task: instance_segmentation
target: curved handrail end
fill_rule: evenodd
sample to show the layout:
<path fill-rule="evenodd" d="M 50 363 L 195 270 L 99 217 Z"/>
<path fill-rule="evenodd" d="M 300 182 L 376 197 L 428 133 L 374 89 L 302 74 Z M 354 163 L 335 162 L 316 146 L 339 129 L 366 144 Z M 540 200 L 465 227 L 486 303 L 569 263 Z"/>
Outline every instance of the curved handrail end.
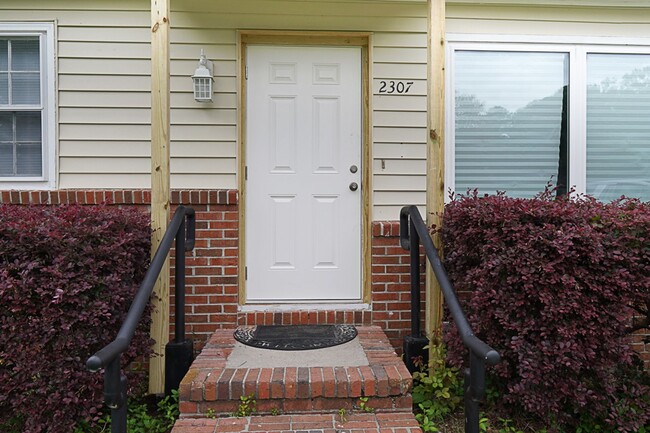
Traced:
<path fill-rule="evenodd" d="M 410 239 L 409 226 L 410 210 L 410 206 L 404 206 L 400 211 L 400 245 L 402 249 L 409 251 L 410 249 Z"/>
<path fill-rule="evenodd" d="M 102 362 L 100 358 L 94 355 L 89 358 L 88 359 L 86 363 L 86 367 L 89 371 L 93 372 L 96 372 L 102 368 Z"/>
<path fill-rule="evenodd" d="M 499 363 L 501 359 L 500 355 L 496 350 L 492 349 L 486 355 L 485 359 L 487 364 L 490 365 L 495 365 Z"/>

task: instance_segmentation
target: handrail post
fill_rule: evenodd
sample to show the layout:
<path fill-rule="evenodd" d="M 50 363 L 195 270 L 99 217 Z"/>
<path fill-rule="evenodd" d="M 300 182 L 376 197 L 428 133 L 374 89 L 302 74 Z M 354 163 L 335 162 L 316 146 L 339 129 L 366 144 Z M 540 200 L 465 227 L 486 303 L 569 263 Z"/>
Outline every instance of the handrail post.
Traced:
<path fill-rule="evenodd" d="M 127 398 L 127 380 L 126 375 L 120 373 L 120 378 L 119 383 L 120 391 L 123 400 L 120 405 L 116 408 L 111 408 L 111 433 L 127 433 L 127 411 L 128 407 Z"/>
<path fill-rule="evenodd" d="M 121 372 L 119 355 L 106 366 L 104 374 L 104 398 L 106 403 L 111 409 L 111 433 L 126 433 L 127 424 L 126 421 L 126 410 L 127 406 L 126 395 L 126 378 Z"/>
<path fill-rule="evenodd" d="M 465 408 L 465 433 L 479 433 L 480 414 L 479 413 L 479 402 L 483 399 L 485 378 L 485 360 L 478 356 L 472 351 L 470 351 L 470 364 L 469 368 L 465 370 L 464 374 L 465 378 L 464 386 L 465 390 L 464 396 Z"/>
<path fill-rule="evenodd" d="M 186 225 L 185 218 L 183 218 L 178 230 L 176 237 L 175 250 L 175 343 L 182 343 L 185 339 L 185 279 L 186 275 L 185 268 L 185 253 Z"/>
<path fill-rule="evenodd" d="M 400 213 L 400 244 L 402 248 L 410 251 L 411 324 L 411 335 L 407 335 L 404 339 L 403 350 L 405 364 L 408 370 L 412 373 L 418 370 L 423 366 L 428 365 L 428 350 L 425 349 L 429 342 L 427 337 L 422 335 L 421 330 L 420 312 L 421 308 L 420 297 L 421 286 L 420 271 L 420 237 L 409 209 L 405 207 Z M 419 366 L 415 361 L 419 359 L 421 363 Z"/>
<path fill-rule="evenodd" d="M 421 309 L 420 304 L 420 239 L 412 219 L 409 219 L 410 245 L 410 263 L 411 297 L 411 335 L 414 337 L 420 337 L 421 333 L 420 328 L 420 313 Z"/>
<path fill-rule="evenodd" d="M 178 389 L 181 381 L 189 369 L 194 359 L 193 342 L 185 339 L 185 282 L 186 272 L 185 267 L 186 251 L 193 249 L 195 234 L 195 214 L 193 209 L 182 207 L 183 217 L 176 232 L 175 245 L 175 339 L 165 346 L 165 394 L 170 395 L 172 391 Z"/>

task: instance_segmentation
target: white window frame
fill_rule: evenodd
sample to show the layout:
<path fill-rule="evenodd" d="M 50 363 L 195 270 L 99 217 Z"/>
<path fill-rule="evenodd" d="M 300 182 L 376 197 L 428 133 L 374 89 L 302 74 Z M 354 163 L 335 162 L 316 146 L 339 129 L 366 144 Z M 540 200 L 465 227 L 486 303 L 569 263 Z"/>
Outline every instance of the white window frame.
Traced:
<path fill-rule="evenodd" d="M 56 122 L 55 99 L 55 23 L 38 23 L 26 22 L 4 23 L 0 22 L 0 36 L 7 37 L 18 36 L 23 37 L 27 36 L 38 37 L 40 42 L 41 82 L 41 104 L 32 108 L 42 111 L 42 177 L 0 177 L 0 190 L 56 189 Z M 25 106 L 27 110 L 31 106 Z"/>
<path fill-rule="evenodd" d="M 587 174 L 587 124 L 586 120 L 587 102 L 587 55 L 592 53 L 601 54 L 650 54 L 650 38 L 594 37 L 507 35 L 447 34 L 445 101 L 446 118 L 445 123 L 446 134 L 445 163 L 445 190 L 455 191 L 455 122 L 454 51 L 480 51 L 546 52 L 569 53 L 569 135 L 568 152 L 569 156 L 568 173 L 569 186 L 574 188 L 576 194 L 586 194 Z"/>

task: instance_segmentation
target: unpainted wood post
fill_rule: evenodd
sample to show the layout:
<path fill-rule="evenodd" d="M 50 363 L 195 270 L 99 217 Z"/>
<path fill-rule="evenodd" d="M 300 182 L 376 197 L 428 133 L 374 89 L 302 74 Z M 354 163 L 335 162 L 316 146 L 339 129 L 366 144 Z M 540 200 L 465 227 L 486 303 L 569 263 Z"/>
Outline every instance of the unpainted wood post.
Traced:
<path fill-rule="evenodd" d="M 169 139 L 170 133 L 169 34 L 170 0 L 151 0 L 151 168 L 151 214 L 152 236 L 152 255 L 156 250 L 167 228 L 170 214 L 170 161 Z M 161 394 L 164 390 L 164 376 L 165 372 L 164 349 L 169 339 L 169 286 L 170 274 L 169 261 L 167 260 L 157 281 L 154 291 L 151 331 L 151 337 L 155 340 L 154 349 L 155 356 L 150 358 L 149 392 L 153 394 Z"/>
<path fill-rule="evenodd" d="M 440 227 L 442 214 L 444 210 L 445 151 L 444 147 L 445 103 L 445 51 L 446 47 L 445 32 L 445 0 L 428 0 L 428 124 L 427 145 L 427 192 L 426 196 L 427 224 Z M 425 324 L 426 334 L 430 337 L 441 332 L 442 324 L 442 309 L 444 300 L 438 283 L 427 263 L 426 282 L 426 307 Z M 434 244 L 442 258 L 441 238 L 437 233 L 433 238 Z"/>

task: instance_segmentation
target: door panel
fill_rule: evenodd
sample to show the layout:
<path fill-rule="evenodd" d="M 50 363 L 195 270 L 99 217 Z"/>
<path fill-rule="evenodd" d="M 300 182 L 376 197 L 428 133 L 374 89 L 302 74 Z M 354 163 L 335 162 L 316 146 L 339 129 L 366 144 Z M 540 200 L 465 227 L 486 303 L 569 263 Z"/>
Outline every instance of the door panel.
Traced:
<path fill-rule="evenodd" d="M 361 50 L 357 47 L 300 47 L 248 46 L 247 51 L 247 130 L 246 230 L 247 302 L 348 302 L 361 300 L 361 187 L 354 192 L 348 187 L 353 182 L 361 184 L 361 169 L 352 174 L 351 165 L 361 166 Z"/>

